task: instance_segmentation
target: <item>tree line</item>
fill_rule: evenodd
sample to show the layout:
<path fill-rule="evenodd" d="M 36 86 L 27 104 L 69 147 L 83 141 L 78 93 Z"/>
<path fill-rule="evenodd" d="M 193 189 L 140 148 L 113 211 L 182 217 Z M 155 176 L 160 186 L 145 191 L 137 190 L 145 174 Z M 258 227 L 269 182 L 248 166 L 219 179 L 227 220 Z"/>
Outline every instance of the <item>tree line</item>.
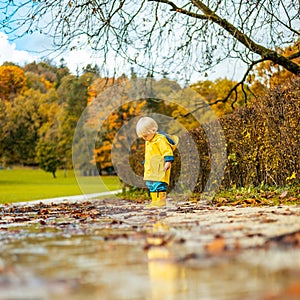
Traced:
<path fill-rule="evenodd" d="M 73 75 L 65 65 L 63 59 L 58 67 L 49 61 L 35 62 L 29 63 L 22 67 L 9 62 L 4 63 L 0 68 L 0 137 L 1 141 L 0 150 L 0 162 L 3 167 L 15 164 L 27 166 L 39 166 L 46 171 L 52 172 L 54 177 L 57 168 L 72 168 L 72 142 L 76 124 L 82 113 L 92 100 L 105 89 L 115 84 L 137 76 L 133 70 L 129 76 L 123 75 L 119 78 L 111 78 L 101 77 L 97 66 L 87 65 L 82 71 L 82 75 Z M 116 112 L 113 116 L 109 116 L 105 132 L 104 142 L 98 142 L 95 152 L 96 161 L 100 172 L 106 168 L 111 169 L 110 155 L 105 151 L 110 148 L 111 142 L 120 122 L 123 123 L 138 112 L 130 112 L 132 108 L 128 107 L 122 112 Z M 162 97 L 182 89 L 177 82 L 165 78 L 153 82 L 159 92 L 157 96 Z M 211 89 L 223 90 L 223 95 L 227 91 L 229 86 L 235 84 L 226 79 L 216 81 Z"/>
<path fill-rule="evenodd" d="M 38 166 L 55 176 L 56 168 L 72 169 L 72 145 L 75 128 L 82 113 L 103 91 L 114 85 L 137 77 L 133 70 L 129 76 L 123 75 L 118 78 L 109 78 L 101 77 L 97 66 L 87 65 L 82 71 L 81 75 L 72 75 L 62 60 L 60 65 L 56 66 L 49 62 L 33 62 L 21 67 L 11 63 L 4 63 L 0 68 L 0 137 L 1 141 L 0 152 L 0 160 L 3 167 L 18 164 L 26 166 Z M 225 98 L 237 82 L 222 77 L 214 81 L 206 80 L 197 82 L 190 86 L 212 107 L 220 119 L 226 139 L 227 149 L 227 163 L 224 181 L 227 187 L 234 184 L 240 186 L 264 182 L 282 184 L 299 180 L 299 109 L 299 81 L 292 73 L 282 70 L 272 71 L 272 77 L 268 73 L 268 66 L 262 64 L 257 67 L 256 77 L 249 78 L 247 89 L 240 88 L 225 101 L 218 101 Z M 118 130 L 132 118 L 141 114 L 142 111 L 161 113 L 178 119 L 190 132 L 199 147 L 201 167 L 197 189 L 202 189 L 210 170 L 209 157 L 206 138 L 201 130 L 194 128 L 199 126 L 188 113 L 178 106 L 166 105 L 163 100 L 166 96 L 186 89 L 174 81 L 165 77 L 152 81 L 156 92 L 153 96 L 154 101 L 143 100 L 133 105 L 128 104 L 119 106 L 118 110 L 109 115 L 99 131 L 92 157 L 81 167 L 83 175 L 98 175 L 89 173 L 95 163 L 100 174 L 106 174 L 114 171 L 111 159 L 111 147 Z M 133 146 L 131 160 L 137 162 L 143 159 L 132 159 L 137 155 L 142 155 L 143 142 L 137 141 Z M 139 174 L 139 164 L 134 163 L 131 167 Z"/>
<path fill-rule="evenodd" d="M 87 104 L 90 84 L 97 72 L 88 66 L 80 76 L 72 75 L 62 61 L 59 68 L 48 62 L 33 62 L 22 67 L 9 63 L 4 63 L 0 68 L 0 121 L 1 125 L 0 132 L 1 143 L 0 149 L 1 165 L 4 167 L 15 164 L 20 164 L 26 166 L 40 166 L 43 170 L 53 173 L 54 178 L 57 167 L 62 167 L 66 169 L 72 167 L 71 158 L 72 138 L 77 121 Z"/>

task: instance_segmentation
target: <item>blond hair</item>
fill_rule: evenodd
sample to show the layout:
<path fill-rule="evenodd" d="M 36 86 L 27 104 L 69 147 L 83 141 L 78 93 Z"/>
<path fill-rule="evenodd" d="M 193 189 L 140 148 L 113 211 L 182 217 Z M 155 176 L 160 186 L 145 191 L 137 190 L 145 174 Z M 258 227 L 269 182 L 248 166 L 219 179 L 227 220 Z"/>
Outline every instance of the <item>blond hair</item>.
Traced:
<path fill-rule="evenodd" d="M 138 136 L 138 137 L 142 137 L 143 135 L 150 134 L 154 134 L 156 133 L 158 129 L 158 125 L 155 120 L 149 117 L 141 117 L 137 123 L 136 128 L 136 132 Z"/>

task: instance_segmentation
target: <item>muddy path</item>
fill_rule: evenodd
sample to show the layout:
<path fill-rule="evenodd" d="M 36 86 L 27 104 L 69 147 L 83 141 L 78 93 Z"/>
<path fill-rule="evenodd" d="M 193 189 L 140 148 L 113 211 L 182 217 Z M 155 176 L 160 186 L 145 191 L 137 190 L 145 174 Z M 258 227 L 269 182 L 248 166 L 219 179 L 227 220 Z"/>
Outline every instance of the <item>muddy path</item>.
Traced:
<path fill-rule="evenodd" d="M 0 205 L 0 299 L 154 299 L 300 299 L 300 206 L 246 207 L 215 207 L 188 202 L 168 202 L 167 208 L 145 209 L 145 205 L 118 199 L 103 199 L 71 202 Z"/>

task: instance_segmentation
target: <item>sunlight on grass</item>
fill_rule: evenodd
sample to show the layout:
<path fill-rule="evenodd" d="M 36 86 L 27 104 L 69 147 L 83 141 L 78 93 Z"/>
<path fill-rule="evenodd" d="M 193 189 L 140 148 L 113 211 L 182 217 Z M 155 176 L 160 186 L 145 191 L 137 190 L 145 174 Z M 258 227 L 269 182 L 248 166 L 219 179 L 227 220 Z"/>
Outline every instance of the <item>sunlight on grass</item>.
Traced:
<path fill-rule="evenodd" d="M 43 199 L 66 196 L 81 195 L 82 193 L 72 170 L 68 170 L 65 177 L 63 169 L 57 172 L 57 177 L 55 180 L 50 173 L 47 173 L 39 169 L 21 168 L 14 168 L 10 170 L 0 170 L 0 203 L 8 203 Z M 110 190 L 115 190 L 120 189 L 120 183 L 117 176 L 102 176 L 101 178 Z M 84 177 L 84 181 L 89 185 L 92 192 L 99 192 L 99 179 L 96 177 Z"/>

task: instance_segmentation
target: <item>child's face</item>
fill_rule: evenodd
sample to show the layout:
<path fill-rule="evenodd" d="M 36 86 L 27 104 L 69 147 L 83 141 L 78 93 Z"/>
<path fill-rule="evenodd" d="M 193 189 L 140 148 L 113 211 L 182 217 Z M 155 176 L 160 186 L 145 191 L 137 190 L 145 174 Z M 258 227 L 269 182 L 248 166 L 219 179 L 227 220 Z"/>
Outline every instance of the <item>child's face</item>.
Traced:
<path fill-rule="evenodd" d="M 149 134 L 145 133 L 147 134 L 143 134 L 142 137 L 145 141 L 149 141 L 153 138 L 155 134 L 151 133 Z"/>

